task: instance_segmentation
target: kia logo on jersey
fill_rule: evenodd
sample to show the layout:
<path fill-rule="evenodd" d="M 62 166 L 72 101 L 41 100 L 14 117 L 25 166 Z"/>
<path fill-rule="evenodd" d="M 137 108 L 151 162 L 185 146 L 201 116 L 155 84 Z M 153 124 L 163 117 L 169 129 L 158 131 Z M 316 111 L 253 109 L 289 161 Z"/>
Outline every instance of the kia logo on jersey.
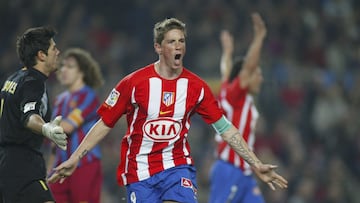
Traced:
<path fill-rule="evenodd" d="M 155 141 L 162 142 L 170 141 L 171 140 L 178 136 L 182 128 L 182 127 L 181 123 L 177 121 L 170 118 L 159 118 L 155 119 L 149 120 L 143 124 L 143 130 L 147 136 L 151 139 Z"/>

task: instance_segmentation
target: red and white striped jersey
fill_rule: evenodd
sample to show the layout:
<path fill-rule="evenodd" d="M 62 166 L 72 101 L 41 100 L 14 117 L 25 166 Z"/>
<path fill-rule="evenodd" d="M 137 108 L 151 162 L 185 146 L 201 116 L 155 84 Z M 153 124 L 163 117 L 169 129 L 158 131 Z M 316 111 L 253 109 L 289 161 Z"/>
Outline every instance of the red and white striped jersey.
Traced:
<path fill-rule="evenodd" d="M 106 125 L 113 127 L 120 117 L 124 114 L 126 114 L 128 128 L 125 136 L 123 137 L 121 145 L 121 159 L 117 173 L 117 177 L 119 185 L 125 185 L 146 179 L 155 174 L 171 167 L 187 164 L 192 166 L 193 160 L 190 154 L 190 146 L 187 139 L 188 133 L 190 126 L 190 117 L 195 113 L 201 115 L 204 121 L 209 124 L 213 123 L 220 119 L 223 113 L 211 91 L 207 84 L 197 76 L 185 68 L 178 78 L 171 80 L 161 78 L 155 71 L 154 64 L 151 64 L 130 74 L 121 80 L 111 92 L 98 111 L 99 114 Z"/>
<path fill-rule="evenodd" d="M 243 136 L 244 139 L 247 143 L 250 149 L 253 150 L 255 139 L 255 128 L 256 122 L 259 116 L 258 112 L 254 104 L 253 97 L 248 93 L 248 89 L 240 88 L 240 83 L 239 76 L 230 83 L 223 82 L 220 90 L 219 101 L 227 117 L 239 131 Z M 245 160 L 238 155 L 225 141 L 223 141 L 219 135 L 216 135 L 216 140 L 218 144 L 216 155 L 219 159 L 226 161 L 243 170 L 244 174 L 247 175 L 251 174 L 251 167 L 247 164 Z"/>

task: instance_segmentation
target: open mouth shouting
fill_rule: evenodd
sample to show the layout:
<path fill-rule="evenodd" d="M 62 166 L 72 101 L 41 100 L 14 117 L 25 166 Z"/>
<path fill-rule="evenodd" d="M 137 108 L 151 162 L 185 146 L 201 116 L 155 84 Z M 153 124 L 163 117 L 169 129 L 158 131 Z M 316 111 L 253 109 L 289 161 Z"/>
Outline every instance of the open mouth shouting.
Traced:
<path fill-rule="evenodd" d="M 180 66 L 181 64 L 181 56 L 183 55 L 179 54 L 176 54 L 174 58 L 176 60 L 174 61 L 176 66 Z"/>
<path fill-rule="evenodd" d="M 181 54 L 176 54 L 175 56 L 175 60 L 179 60 L 181 58 Z"/>

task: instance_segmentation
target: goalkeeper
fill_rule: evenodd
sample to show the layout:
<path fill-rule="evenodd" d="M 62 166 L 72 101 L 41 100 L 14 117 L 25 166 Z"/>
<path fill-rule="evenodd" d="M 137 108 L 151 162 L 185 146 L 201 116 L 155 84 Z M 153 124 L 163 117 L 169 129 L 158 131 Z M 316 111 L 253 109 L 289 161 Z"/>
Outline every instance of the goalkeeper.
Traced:
<path fill-rule="evenodd" d="M 45 82 L 50 74 L 56 70 L 57 57 L 60 51 L 56 47 L 54 39 L 55 32 L 52 28 L 44 27 L 29 28 L 17 41 L 17 53 L 24 67 L 8 77 L 1 88 L 0 99 L 0 203 L 16 202 L 17 203 L 29 202 L 44 203 L 52 203 L 54 200 L 45 180 L 46 176 L 45 162 L 41 151 L 41 147 L 45 136 L 51 140 L 62 149 L 66 150 L 67 138 L 59 124 L 62 117 L 58 117 L 50 121 L 51 112 Z"/>

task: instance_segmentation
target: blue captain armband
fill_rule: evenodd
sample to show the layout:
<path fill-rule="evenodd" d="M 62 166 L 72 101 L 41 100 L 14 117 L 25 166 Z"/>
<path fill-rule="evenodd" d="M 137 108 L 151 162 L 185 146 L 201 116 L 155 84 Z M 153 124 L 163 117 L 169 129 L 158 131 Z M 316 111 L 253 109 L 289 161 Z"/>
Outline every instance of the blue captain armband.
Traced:
<path fill-rule="evenodd" d="M 212 124 L 211 124 L 212 126 L 218 134 L 222 134 L 230 128 L 232 124 L 231 123 L 225 116 L 222 116 L 219 120 Z"/>

